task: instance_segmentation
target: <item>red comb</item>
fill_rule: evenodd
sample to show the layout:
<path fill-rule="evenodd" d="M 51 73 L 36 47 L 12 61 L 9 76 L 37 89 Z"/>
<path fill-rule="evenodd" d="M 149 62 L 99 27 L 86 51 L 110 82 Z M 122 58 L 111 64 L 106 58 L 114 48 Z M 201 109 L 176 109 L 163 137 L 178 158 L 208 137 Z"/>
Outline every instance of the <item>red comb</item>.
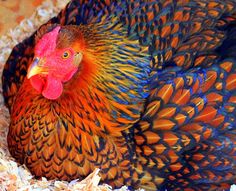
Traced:
<path fill-rule="evenodd" d="M 52 31 L 51 31 L 43 35 L 43 36 L 38 42 L 35 47 L 35 55 L 40 56 L 38 57 L 43 56 L 50 54 L 53 50 L 54 50 L 56 46 L 56 42 L 57 38 L 60 28 L 60 26 L 55 27 Z"/>

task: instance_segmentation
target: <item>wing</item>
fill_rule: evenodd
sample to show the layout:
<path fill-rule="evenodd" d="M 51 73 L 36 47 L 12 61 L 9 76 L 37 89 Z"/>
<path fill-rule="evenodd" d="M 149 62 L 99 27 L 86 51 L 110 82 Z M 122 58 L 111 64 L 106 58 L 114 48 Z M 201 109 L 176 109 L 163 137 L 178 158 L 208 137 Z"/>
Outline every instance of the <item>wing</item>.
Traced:
<path fill-rule="evenodd" d="M 162 183 L 164 189 L 173 190 L 176 188 L 189 188 L 205 190 L 210 190 L 210 185 L 214 185 L 219 189 L 223 189 L 225 185 L 234 183 L 236 179 L 236 124 L 235 120 L 236 108 L 236 60 L 232 59 L 228 59 L 217 62 L 218 64 L 205 69 L 200 68 L 194 69 L 184 72 L 178 67 L 159 73 L 158 80 L 153 82 L 153 87 L 151 93 L 145 112 L 134 133 L 138 157 L 143 172 L 147 171 L 149 175 L 144 175 L 144 177 L 149 176 L 153 178 L 152 183 L 156 182 L 155 178 L 161 178 L 166 181 Z M 147 187 L 152 186 L 147 183 Z"/>
<path fill-rule="evenodd" d="M 236 109 L 236 61 L 235 50 L 236 40 L 235 36 L 236 32 L 236 24 L 235 19 L 229 24 L 223 26 L 218 26 L 219 31 L 223 32 L 223 40 L 220 46 L 213 49 L 215 58 L 210 62 L 208 58 L 200 60 L 196 57 L 190 56 L 190 63 L 200 62 L 194 67 L 182 69 L 183 65 L 167 67 L 163 70 L 158 71 L 152 77 L 150 96 L 146 104 L 146 108 L 140 121 L 136 126 L 134 132 L 134 136 L 138 161 L 136 165 L 138 176 L 142 181 L 145 188 L 155 187 L 161 190 L 182 190 L 186 189 L 195 190 L 227 190 L 236 180 L 236 123 L 235 119 Z M 182 59 L 180 63 L 185 63 L 186 59 Z M 206 57 L 209 53 L 207 50 L 205 53 Z M 144 172 L 140 175 L 138 172 Z M 194 53 L 198 54 L 199 50 Z"/>

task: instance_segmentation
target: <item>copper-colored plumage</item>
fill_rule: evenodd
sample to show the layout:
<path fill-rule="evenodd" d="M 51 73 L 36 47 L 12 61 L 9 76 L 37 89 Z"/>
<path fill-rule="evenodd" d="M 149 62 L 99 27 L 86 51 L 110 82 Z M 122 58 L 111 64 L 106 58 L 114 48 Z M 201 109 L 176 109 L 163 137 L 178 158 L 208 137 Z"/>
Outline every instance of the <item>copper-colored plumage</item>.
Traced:
<path fill-rule="evenodd" d="M 11 121 L 8 138 L 9 150 L 18 162 L 26 164 L 33 174 L 39 177 L 44 176 L 51 179 L 71 180 L 84 177 L 96 168 L 100 168 L 102 180 L 118 188 L 125 184 L 136 188 L 140 187 L 150 190 L 220 190 L 229 188 L 230 184 L 236 183 L 236 124 L 235 120 L 236 110 L 236 59 L 235 52 L 236 16 L 236 4 L 234 0 L 206 0 L 161 1 L 152 0 L 144 1 L 137 0 L 129 1 L 80 1 L 71 1 L 59 15 L 37 31 L 36 42 L 34 35 L 14 48 L 5 66 L 3 74 L 3 86 L 5 101 L 11 113 Z M 34 56 L 34 47 L 42 36 L 55 28 L 55 23 L 61 26 L 56 48 L 62 49 L 68 46 L 83 53 L 83 58 L 77 73 L 67 82 L 63 84 L 63 92 L 57 100 L 48 100 L 35 90 L 25 76 Z"/>

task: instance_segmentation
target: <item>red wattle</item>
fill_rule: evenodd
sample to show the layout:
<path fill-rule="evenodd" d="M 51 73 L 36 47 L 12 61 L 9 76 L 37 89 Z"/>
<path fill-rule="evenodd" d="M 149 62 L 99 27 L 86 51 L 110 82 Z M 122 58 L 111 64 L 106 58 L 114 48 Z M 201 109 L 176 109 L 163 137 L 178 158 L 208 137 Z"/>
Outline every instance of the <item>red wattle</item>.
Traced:
<path fill-rule="evenodd" d="M 61 80 L 54 78 L 56 77 L 51 77 L 50 74 L 48 77 L 47 75 L 47 80 L 44 87 L 43 88 L 42 94 L 45 98 L 49 99 L 54 100 L 58 98 L 59 98 L 63 91 L 63 86 Z"/>
<path fill-rule="evenodd" d="M 40 93 L 42 93 L 43 96 L 48 99 L 54 100 L 58 98 L 59 98 L 62 93 L 63 89 L 63 86 L 61 80 L 56 78 L 49 75 L 44 77 L 42 77 L 39 75 L 35 75 L 30 78 L 30 82 L 34 89 Z"/>

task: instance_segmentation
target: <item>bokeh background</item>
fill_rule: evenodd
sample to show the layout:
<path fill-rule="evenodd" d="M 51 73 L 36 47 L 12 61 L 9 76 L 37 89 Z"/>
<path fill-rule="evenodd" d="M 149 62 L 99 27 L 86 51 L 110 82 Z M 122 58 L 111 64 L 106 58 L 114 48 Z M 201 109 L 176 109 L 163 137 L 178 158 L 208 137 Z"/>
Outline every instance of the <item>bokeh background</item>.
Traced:
<path fill-rule="evenodd" d="M 11 28 L 13 28 L 19 24 L 22 20 L 31 16 L 35 10 L 44 0 L 0 0 L 0 36 L 4 34 Z M 53 1 L 55 0 L 51 0 Z"/>

